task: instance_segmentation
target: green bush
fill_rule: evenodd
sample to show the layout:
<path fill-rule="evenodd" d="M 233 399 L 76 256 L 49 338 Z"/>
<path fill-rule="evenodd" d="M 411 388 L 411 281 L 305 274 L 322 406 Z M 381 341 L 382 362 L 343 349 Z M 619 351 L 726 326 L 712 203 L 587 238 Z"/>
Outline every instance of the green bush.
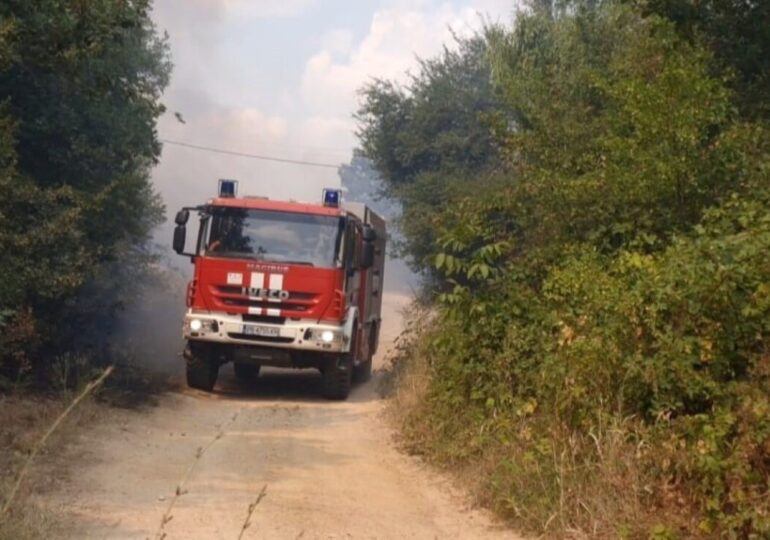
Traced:
<path fill-rule="evenodd" d="M 650 533 L 659 525 L 691 535 L 719 533 L 734 537 L 770 535 L 770 501 L 766 498 L 770 477 L 770 325 L 770 205 L 767 198 L 751 201 L 735 199 L 710 212 L 691 234 L 675 237 L 668 248 L 654 255 L 625 249 L 609 257 L 588 246 L 573 246 L 549 271 L 536 292 L 528 276 L 508 271 L 490 279 L 489 287 L 462 288 L 443 297 L 447 307 L 440 325 L 429 335 L 430 347 L 422 353 L 430 359 L 432 373 L 426 404 L 408 415 L 412 444 L 446 463 L 464 464 L 493 461 L 484 489 L 494 505 L 530 528 L 545 530 L 559 523 L 563 528 L 589 529 L 587 507 L 601 513 L 610 489 L 616 501 L 640 501 L 627 520 L 617 518 L 629 509 L 616 508 L 599 526 L 607 536 Z M 565 486 L 571 486 L 569 504 L 574 504 L 579 491 L 587 491 L 585 507 L 560 508 Z M 596 473 L 613 480 L 589 490 Z M 548 522 L 555 512 L 560 520 Z"/>
<path fill-rule="evenodd" d="M 150 182 L 150 172 L 161 151 L 154 124 L 164 109 L 159 99 L 168 82 L 171 68 L 166 40 L 158 34 L 150 18 L 151 0 L 82 2 L 8 0 L 0 4 L 0 233 L 0 328 L 0 374 L 13 380 L 32 371 L 44 382 L 50 364 L 67 353 L 97 358 L 108 339 L 116 313 L 153 258 L 146 247 L 152 228 L 162 220 L 164 208 Z"/>
<path fill-rule="evenodd" d="M 594 537 L 663 538 L 692 537 L 762 538 L 770 536 L 770 263 L 770 158 L 768 128 L 762 121 L 747 122 L 740 114 L 728 77 L 697 40 L 683 39 L 671 23 L 610 2 L 574 2 L 570 9 L 521 13 L 512 30 L 494 28 L 488 33 L 493 79 L 502 103 L 489 122 L 505 164 L 467 195 L 454 197 L 433 208 L 428 258 L 441 279 L 437 297 L 441 316 L 420 340 L 416 355 L 404 353 L 428 378 L 423 397 L 404 409 L 403 425 L 410 447 L 456 469 L 470 468 L 485 501 L 526 528 L 550 535 L 582 534 Z"/>

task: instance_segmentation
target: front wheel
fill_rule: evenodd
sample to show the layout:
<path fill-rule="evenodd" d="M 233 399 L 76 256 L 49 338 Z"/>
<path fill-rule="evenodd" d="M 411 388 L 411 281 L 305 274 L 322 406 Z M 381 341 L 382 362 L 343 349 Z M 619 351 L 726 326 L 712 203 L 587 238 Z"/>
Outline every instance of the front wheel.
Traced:
<path fill-rule="evenodd" d="M 371 355 L 368 359 L 362 362 L 354 368 L 354 377 L 355 381 L 359 383 L 363 383 L 367 381 L 371 378 L 372 366 L 372 360 Z"/>
<path fill-rule="evenodd" d="M 251 381 L 257 378 L 259 374 L 261 366 L 256 364 L 247 364 L 238 362 L 234 362 L 234 372 L 237 379 L 244 381 Z"/>
<path fill-rule="evenodd" d="M 197 344 L 188 344 L 185 350 L 184 355 L 186 362 L 186 377 L 188 386 L 208 392 L 212 391 L 218 377 L 219 363 L 208 347 Z"/>
<path fill-rule="evenodd" d="M 352 360 L 350 356 L 346 354 L 328 361 L 322 372 L 322 391 L 324 398 L 332 400 L 345 400 L 349 395 L 351 389 L 352 379 Z"/>

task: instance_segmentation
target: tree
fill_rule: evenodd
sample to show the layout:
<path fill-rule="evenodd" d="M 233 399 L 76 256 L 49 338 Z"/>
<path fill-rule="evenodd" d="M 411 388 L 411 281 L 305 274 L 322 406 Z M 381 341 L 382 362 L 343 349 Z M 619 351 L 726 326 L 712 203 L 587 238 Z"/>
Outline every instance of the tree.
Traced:
<path fill-rule="evenodd" d="M 700 41 L 706 44 L 716 57 L 719 66 L 732 80 L 732 86 L 737 94 L 738 102 L 745 116 L 770 119 L 770 39 L 770 3 L 762 0 L 637 0 L 647 13 L 660 15 L 673 21 L 681 34 L 692 41 Z"/>
<path fill-rule="evenodd" d="M 710 54 L 678 38 L 672 28 L 657 18 L 644 20 L 628 9 L 607 8 L 558 18 L 522 17 L 513 32 L 491 35 L 496 78 L 507 105 L 516 121 L 497 130 L 504 155 L 520 178 L 515 185 L 516 217 L 532 242 L 592 241 L 601 250 L 615 250 L 638 240 L 663 243 L 674 232 L 687 230 L 699 221 L 703 211 L 742 187 L 742 156 L 755 141 L 736 123 L 729 92 L 720 81 L 710 76 Z"/>
<path fill-rule="evenodd" d="M 469 191 L 479 178 L 496 167 L 497 152 L 489 125 L 489 115 L 499 110 L 497 97 L 492 89 L 486 43 L 482 35 L 467 39 L 456 38 L 456 49 L 445 48 L 440 57 L 420 61 L 420 71 L 403 87 L 388 81 L 377 80 L 362 89 L 362 103 L 357 116 L 363 155 L 370 159 L 382 177 L 385 195 L 396 199 L 404 209 L 400 227 L 405 237 L 402 254 L 410 257 L 415 270 L 424 270 L 430 266 L 428 259 L 435 250 L 431 247 L 435 239 L 432 233 L 431 215 L 459 193 Z"/>
<path fill-rule="evenodd" d="M 35 329 L 28 341 L 13 346 L 35 353 L 40 361 L 74 346 L 74 338 L 89 334 L 98 342 L 107 339 L 103 332 L 119 303 L 120 293 L 131 280 L 119 278 L 139 269 L 147 259 L 141 247 L 164 211 L 148 177 L 161 151 L 155 130 L 155 121 L 164 110 L 159 100 L 171 72 L 166 41 L 158 35 L 150 19 L 150 0 L 40 1 L 9 0 L 0 5 L 1 36 L 0 95 L 5 96 L 3 134 L 8 166 L 2 174 L 4 200 L 0 201 L 0 247 L 6 255 L 0 266 L 5 284 L 0 289 L 0 311 L 14 310 L 14 325 L 24 320 Z M 113 290 L 104 290 L 109 277 L 116 282 Z M 9 353 L 9 345 L 5 343 L 1 354 Z"/>
<path fill-rule="evenodd" d="M 423 453 L 455 468 L 478 472 L 487 496 L 502 513 L 545 536 L 584 534 L 593 537 L 767 537 L 770 533 L 767 486 L 770 481 L 770 376 L 767 353 L 770 342 L 770 267 L 765 260 L 770 244 L 770 138 L 761 107 L 767 97 L 753 95 L 760 78 L 748 75 L 763 62 L 744 64 L 748 51 L 716 51 L 702 21 L 691 36 L 667 19 L 617 1 L 536 1 L 509 29 L 495 28 L 486 33 L 496 105 L 488 123 L 499 166 L 495 175 L 470 177 L 459 167 L 440 168 L 401 159 L 412 134 L 394 133 L 375 155 L 384 156 L 383 168 L 394 166 L 395 191 L 432 226 L 430 244 L 413 244 L 433 263 L 440 286 L 436 323 L 403 354 L 418 367 L 399 365 L 404 373 L 418 373 L 424 390 L 405 417 L 405 435 Z M 401 109 L 381 102 L 382 134 L 397 126 L 414 132 L 411 96 L 387 94 Z M 759 2 L 706 3 L 705 22 L 727 12 L 743 22 L 739 4 L 759 15 Z M 763 50 L 763 34 L 747 32 L 747 50 Z M 724 75 L 731 70 L 741 75 L 737 80 Z"/>

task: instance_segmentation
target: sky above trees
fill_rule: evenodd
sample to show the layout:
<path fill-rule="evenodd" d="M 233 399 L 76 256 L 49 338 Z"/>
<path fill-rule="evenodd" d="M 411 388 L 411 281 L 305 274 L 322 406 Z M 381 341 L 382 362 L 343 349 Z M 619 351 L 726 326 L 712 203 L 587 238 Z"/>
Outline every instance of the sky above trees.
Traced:
<path fill-rule="evenodd" d="M 160 30 L 168 32 L 175 67 L 171 85 L 164 98 L 169 111 L 159 122 L 160 138 L 244 152 L 336 164 L 347 162 L 356 143 L 354 113 L 358 105 L 357 89 L 373 78 L 406 81 L 406 72 L 417 65 L 416 57 L 433 57 L 445 44 L 452 46 L 452 33 L 468 36 L 483 25 L 483 21 L 510 22 L 517 3 L 513 0 L 363 0 L 359 2 L 307 0 L 285 0 L 279 3 L 265 0 L 191 0 L 183 5 L 174 0 L 156 0 L 154 18 Z M 195 204 L 214 193 L 217 177 L 239 178 L 242 193 L 306 200 L 314 199 L 322 187 L 339 185 L 337 170 L 287 165 L 201 152 L 167 145 L 153 179 L 171 210 L 182 204 Z M 176 119 L 175 112 L 181 113 L 184 123 Z"/>

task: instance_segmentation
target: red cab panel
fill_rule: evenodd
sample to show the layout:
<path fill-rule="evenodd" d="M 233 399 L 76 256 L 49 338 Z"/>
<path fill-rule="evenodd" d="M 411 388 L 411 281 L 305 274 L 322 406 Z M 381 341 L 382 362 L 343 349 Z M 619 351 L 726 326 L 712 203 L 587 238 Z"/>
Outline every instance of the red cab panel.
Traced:
<path fill-rule="evenodd" d="M 195 286 L 192 291 L 192 308 L 223 313 L 275 317 L 311 319 L 340 322 L 345 312 L 343 289 L 344 273 L 342 269 L 332 268 L 317 268 L 313 266 L 241 260 L 229 258 L 198 257 L 195 267 Z"/>

